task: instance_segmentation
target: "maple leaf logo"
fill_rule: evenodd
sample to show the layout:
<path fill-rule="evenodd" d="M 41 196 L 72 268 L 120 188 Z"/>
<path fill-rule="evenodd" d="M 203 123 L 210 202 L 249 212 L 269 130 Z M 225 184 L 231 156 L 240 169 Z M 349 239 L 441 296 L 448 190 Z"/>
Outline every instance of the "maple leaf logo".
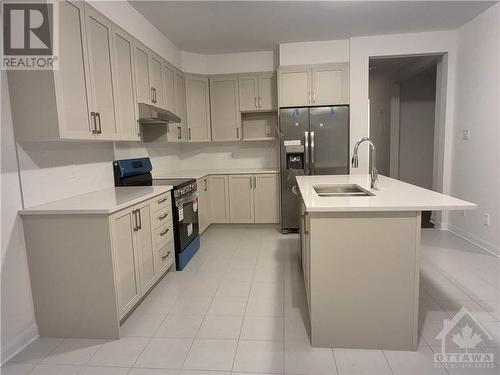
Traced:
<path fill-rule="evenodd" d="M 452 337 L 451 341 L 458 345 L 460 349 L 465 349 L 466 353 L 468 353 L 468 349 L 472 349 L 476 347 L 482 340 L 481 335 L 479 334 L 473 333 L 472 329 L 467 323 L 466 326 L 461 329 L 460 333 L 454 334 Z"/>

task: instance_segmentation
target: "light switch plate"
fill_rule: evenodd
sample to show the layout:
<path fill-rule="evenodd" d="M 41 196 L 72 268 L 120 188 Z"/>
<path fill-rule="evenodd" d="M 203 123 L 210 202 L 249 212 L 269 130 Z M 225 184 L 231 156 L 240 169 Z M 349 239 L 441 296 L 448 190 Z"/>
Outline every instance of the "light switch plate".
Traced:
<path fill-rule="evenodd" d="M 463 140 L 470 140 L 470 129 L 464 129 L 463 132 Z"/>

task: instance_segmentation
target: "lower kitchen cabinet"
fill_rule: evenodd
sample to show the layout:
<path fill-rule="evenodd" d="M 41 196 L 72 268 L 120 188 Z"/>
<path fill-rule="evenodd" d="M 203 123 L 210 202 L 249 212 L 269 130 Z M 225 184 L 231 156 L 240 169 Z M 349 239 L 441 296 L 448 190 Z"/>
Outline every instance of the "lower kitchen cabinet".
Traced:
<path fill-rule="evenodd" d="M 305 286 L 306 293 L 308 302 L 308 306 L 310 306 L 310 232 L 310 219 L 306 211 L 303 202 L 301 202 L 300 207 L 300 226 L 299 230 L 300 236 L 301 258 L 301 265 L 302 267 Z"/>
<path fill-rule="evenodd" d="M 229 214 L 229 190 L 228 175 L 210 175 L 208 182 L 209 188 L 209 192 L 208 196 L 210 201 L 209 205 L 210 207 L 210 215 L 212 223 L 228 223 L 230 215 Z"/>
<path fill-rule="evenodd" d="M 252 178 L 254 179 L 253 183 L 254 189 L 253 195 L 254 209 L 254 223 L 279 223 L 279 174 L 257 174 Z"/>
<path fill-rule="evenodd" d="M 175 262 L 173 243 L 170 191 L 109 214 L 81 212 L 75 209 L 64 213 L 51 213 L 23 214 L 23 222 L 36 321 L 40 336 L 68 338 L 90 338 L 115 339 L 120 337 L 120 323 Z"/>
<path fill-rule="evenodd" d="M 230 218 L 230 223 L 254 223 L 254 189 L 253 185 L 254 177 L 253 175 L 245 175 L 242 174 L 238 175 L 229 175 L 229 196 Z"/>
<path fill-rule="evenodd" d="M 210 207 L 209 191 L 208 182 L 209 178 L 210 177 L 206 176 L 202 178 L 197 180 L 198 202 L 199 229 L 200 234 L 206 230 L 210 224 L 211 220 Z"/>

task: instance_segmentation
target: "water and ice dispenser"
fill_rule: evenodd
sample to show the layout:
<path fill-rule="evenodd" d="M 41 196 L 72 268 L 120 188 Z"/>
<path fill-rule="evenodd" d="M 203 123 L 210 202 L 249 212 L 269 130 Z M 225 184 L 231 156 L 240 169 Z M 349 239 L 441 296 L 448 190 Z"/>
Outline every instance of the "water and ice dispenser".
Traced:
<path fill-rule="evenodd" d="M 292 146 L 285 146 L 286 160 L 286 169 L 291 170 L 304 170 L 304 145 L 294 145 Z"/>

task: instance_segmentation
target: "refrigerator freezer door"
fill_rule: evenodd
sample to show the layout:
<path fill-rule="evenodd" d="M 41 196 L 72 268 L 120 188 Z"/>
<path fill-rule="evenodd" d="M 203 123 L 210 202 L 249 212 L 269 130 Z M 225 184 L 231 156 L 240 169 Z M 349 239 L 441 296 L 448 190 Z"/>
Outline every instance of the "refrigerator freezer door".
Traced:
<path fill-rule="evenodd" d="M 311 160 L 311 174 L 320 175 L 349 174 L 349 106 L 333 106 L 331 107 L 318 107 L 310 109 L 310 126 L 311 140 L 310 144 L 311 154 L 310 158 Z"/>
<path fill-rule="evenodd" d="M 296 187 L 296 176 L 304 174 L 307 167 L 307 158 L 304 152 L 306 149 L 305 145 L 306 135 L 309 130 L 309 108 L 289 108 L 280 110 L 280 121 L 281 183 L 281 205 L 282 213 L 281 217 L 282 225 L 282 230 L 297 230 L 299 222 L 299 205 L 298 190 Z"/>

